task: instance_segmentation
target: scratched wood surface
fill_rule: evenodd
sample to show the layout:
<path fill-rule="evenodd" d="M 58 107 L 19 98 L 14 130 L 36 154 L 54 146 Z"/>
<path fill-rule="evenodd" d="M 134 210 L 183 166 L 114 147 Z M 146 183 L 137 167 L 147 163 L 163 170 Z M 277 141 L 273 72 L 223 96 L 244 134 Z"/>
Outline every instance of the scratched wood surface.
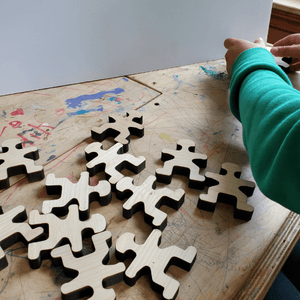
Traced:
<path fill-rule="evenodd" d="M 89 83 L 2 97 L 0 113 L 0 142 L 6 138 L 20 137 L 26 146 L 32 144 L 40 148 L 40 158 L 36 163 L 44 165 L 46 176 L 53 172 L 57 178 L 66 177 L 75 183 L 79 180 L 81 172 L 86 170 L 85 147 L 95 141 L 90 136 L 90 128 L 107 121 L 109 112 L 124 113 L 135 108 L 144 114 L 145 134 L 142 138 L 132 137 L 128 152 L 134 155 L 146 157 L 146 168 L 137 176 L 129 171 L 121 171 L 125 175 L 133 177 L 136 185 L 141 185 L 149 175 L 154 175 L 156 169 L 162 167 L 161 150 L 166 148 L 175 149 L 177 141 L 181 139 L 192 139 L 196 144 L 196 151 L 208 155 L 208 165 L 199 173 L 218 172 L 223 162 L 231 162 L 240 165 L 243 179 L 253 180 L 247 153 L 243 146 L 241 125 L 232 115 L 228 107 L 228 94 L 229 80 L 226 74 L 223 60 L 199 64 Z M 183 188 L 186 193 L 185 201 L 178 212 L 164 205 L 161 209 L 168 214 L 168 224 L 163 232 L 161 247 L 176 245 L 184 249 L 191 245 L 197 248 L 199 254 L 190 273 L 174 266 L 169 269 L 168 274 L 178 280 L 181 284 L 177 300 L 228 299 L 261 299 L 296 240 L 300 225 L 299 216 L 264 197 L 257 188 L 248 203 L 254 206 L 254 214 L 249 222 L 233 219 L 233 206 L 218 203 L 214 213 L 198 210 L 197 205 L 199 194 L 207 192 L 188 188 L 188 177 L 174 175 L 169 188 L 174 189 Z M 64 275 L 62 268 L 53 266 L 49 260 L 44 260 L 39 270 L 30 269 L 27 257 L 27 247 L 19 243 L 6 250 L 9 266 L 0 272 L 0 299 L 61 299 L 60 286 L 71 279 Z M 114 253 L 116 240 L 122 233 L 131 232 L 135 234 L 137 243 L 144 243 L 151 231 L 151 226 L 145 223 L 143 214 L 139 211 L 129 220 L 122 217 L 122 201 L 118 200 L 113 192 L 112 202 L 104 207 L 95 202 L 91 203 L 91 213 L 101 213 L 106 218 L 107 228 L 112 234 L 111 263 L 117 263 Z M 46 193 L 45 180 L 29 183 L 25 177 L 18 176 L 10 188 L 0 191 L 0 202 L 5 212 L 21 204 L 25 205 L 28 213 L 35 208 L 41 213 L 43 200 L 59 198 Z M 114 286 L 117 298 L 122 300 L 161 299 L 161 296 L 151 290 L 148 278 L 143 277 L 131 288 L 123 282 Z M 91 184 L 95 185 L 105 176 L 101 173 L 91 177 Z M 91 239 L 84 239 L 85 254 L 91 251 Z M 103 141 L 105 150 L 113 144 L 113 139 Z M 166 184 L 158 183 L 156 188 L 163 188 Z M 97 95 L 92 98 L 85 95 Z"/>

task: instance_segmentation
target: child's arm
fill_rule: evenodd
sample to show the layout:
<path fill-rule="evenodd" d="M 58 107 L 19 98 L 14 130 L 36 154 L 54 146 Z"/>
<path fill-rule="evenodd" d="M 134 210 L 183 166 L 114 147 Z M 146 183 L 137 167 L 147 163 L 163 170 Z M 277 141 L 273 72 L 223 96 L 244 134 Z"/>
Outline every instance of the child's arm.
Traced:
<path fill-rule="evenodd" d="M 244 143 L 249 155 L 253 175 L 260 189 L 267 197 L 300 214 L 300 93 L 293 88 L 287 76 L 275 63 L 273 56 L 266 50 L 262 48 L 253 48 L 242 52 L 235 61 L 231 70 L 230 106 L 233 113 L 243 124 L 243 135 Z"/>

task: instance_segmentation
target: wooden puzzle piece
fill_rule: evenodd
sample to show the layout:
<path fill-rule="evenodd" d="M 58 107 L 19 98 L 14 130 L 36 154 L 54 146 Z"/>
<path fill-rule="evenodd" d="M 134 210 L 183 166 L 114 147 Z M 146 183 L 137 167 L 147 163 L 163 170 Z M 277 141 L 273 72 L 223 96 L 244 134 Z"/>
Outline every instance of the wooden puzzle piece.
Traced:
<path fill-rule="evenodd" d="M 167 214 L 158 209 L 163 205 L 167 205 L 172 208 L 178 210 L 184 201 L 185 193 L 183 189 L 178 189 L 175 191 L 165 188 L 155 190 L 156 184 L 156 176 L 149 176 L 141 186 L 133 186 L 133 179 L 129 177 L 125 177 L 118 182 L 116 186 L 117 194 L 117 198 L 120 199 L 129 198 L 123 205 L 123 216 L 128 219 L 132 217 L 137 211 L 144 210 L 145 222 L 151 225 L 155 228 L 162 230 L 167 226 Z"/>
<path fill-rule="evenodd" d="M 109 115 L 109 123 L 106 123 L 99 127 L 93 127 L 91 131 L 92 133 L 92 138 L 100 142 L 101 142 L 108 137 L 115 137 L 114 141 L 123 144 L 123 151 L 126 152 L 128 151 L 128 147 L 130 140 L 130 134 L 140 137 L 143 137 L 144 133 L 144 128 L 142 124 L 143 122 L 143 117 L 141 113 L 135 110 L 126 113 L 125 117 L 118 115 L 114 113 Z"/>
<path fill-rule="evenodd" d="M 78 299 L 84 296 L 93 296 L 87 299 L 96 300 L 115 300 L 116 298 L 114 290 L 106 288 L 123 280 L 123 277 L 125 269 L 125 265 L 120 262 L 114 265 L 106 265 L 109 260 L 109 248 L 111 245 L 111 232 L 106 231 L 92 236 L 92 240 L 95 248 L 95 252 L 79 258 L 75 258 L 72 253 L 69 245 L 65 245 L 56 249 L 52 250 L 51 255 L 54 259 L 54 263 L 58 264 L 59 258 L 61 258 L 64 268 L 78 271 L 78 276 L 71 281 L 62 285 L 61 289 L 62 299 Z"/>
<path fill-rule="evenodd" d="M 195 153 L 195 144 L 193 141 L 186 139 L 182 139 L 178 141 L 176 150 L 168 149 L 163 149 L 162 152 L 161 160 L 165 162 L 164 167 L 156 170 L 157 181 L 169 184 L 171 182 L 173 174 L 177 174 L 182 175 L 189 176 L 189 187 L 196 189 L 203 189 L 204 185 L 205 177 L 199 174 L 199 168 L 205 168 L 207 164 L 207 156 L 199 153 Z"/>
<path fill-rule="evenodd" d="M 207 194 L 201 194 L 198 203 L 197 208 L 213 212 L 215 209 L 216 203 L 217 201 L 225 203 L 229 203 L 234 205 L 234 217 L 240 219 L 246 220 L 247 221 L 251 219 L 254 210 L 253 206 L 247 204 L 247 197 L 250 197 L 252 195 L 255 188 L 255 183 L 246 180 L 240 179 L 241 174 L 241 170 L 239 166 L 235 164 L 231 163 L 223 163 L 219 174 L 208 172 L 205 175 L 207 182 L 209 186 Z"/>
<path fill-rule="evenodd" d="M 132 287 L 142 275 L 147 274 L 151 276 L 152 288 L 157 292 L 162 293 L 163 299 L 175 299 L 179 290 L 179 282 L 167 275 L 165 273 L 170 265 L 174 264 L 188 271 L 190 270 L 196 258 L 197 251 L 195 247 L 191 246 L 184 250 L 176 246 L 172 246 L 167 248 L 161 249 L 158 246 L 160 245 L 162 232 L 158 229 L 154 229 L 149 236 L 144 244 L 140 245 L 135 243 L 135 235 L 131 233 L 125 233 L 117 240 L 116 247 L 116 257 L 120 260 L 125 260 L 129 256 L 134 257 L 133 260 L 125 272 L 125 282 Z"/>
<path fill-rule="evenodd" d="M 99 142 L 95 142 L 85 147 L 86 159 L 90 162 L 86 165 L 90 176 L 94 176 L 97 172 L 105 171 L 106 175 L 109 179 L 108 180 L 112 185 L 114 190 L 117 182 L 125 176 L 119 172 L 125 168 L 137 174 L 138 173 L 145 168 L 145 157 L 141 156 L 137 158 L 132 155 L 128 153 L 124 154 L 122 148 L 123 148 L 122 144 L 118 143 L 114 145 L 107 150 L 103 150 L 103 145 Z"/>
<path fill-rule="evenodd" d="M 45 214 L 52 212 L 58 215 L 64 215 L 67 213 L 67 209 L 70 204 L 78 203 L 80 212 L 80 219 L 87 219 L 89 216 L 89 203 L 93 201 L 98 201 L 102 206 L 110 204 L 111 198 L 111 185 L 105 180 L 101 181 L 95 186 L 90 186 L 89 183 L 90 178 L 88 172 L 82 172 L 79 180 L 77 183 L 73 183 L 67 178 L 55 178 L 55 174 L 49 174 L 46 179 L 46 183 L 47 193 L 50 195 L 57 194 L 61 193 L 61 197 L 56 200 L 47 200 L 43 202 L 42 212 Z"/>
<path fill-rule="evenodd" d="M 34 210 L 30 212 L 29 221 L 29 225 L 38 225 L 47 224 L 49 228 L 49 234 L 48 239 L 41 241 L 29 244 L 28 252 L 28 256 L 31 268 L 35 269 L 40 267 L 42 260 L 45 259 L 50 258 L 50 251 L 54 248 L 62 243 L 65 243 L 67 239 L 72 246 L 72 251 L 81 254 L 83 248 L 82 239 L 83 235 L 91 234 L 91 231 L 98 233 L 104 231 L 106 227 L 106 222 L 104 217 L 100 214 L 94 214 L 88 221 L 80 221 L 78 206 L 75 204 L 69 206 L 69 213 L 67 217 L 63 219 L 60 219 L 53 214 L 40 215 L 38 211 Z"/>
<path fill-rule="evenodd" d="M 24 206 L 20 205 L 5 213 L 4 214 L 1 206 L 0 209 L 0 262 L 0 270 L 4 269 L 8 264 L 4 251 L 5 249 L 18 242 L 21 241 L 25 244 L 42 235 L 43 233 L 43 228 L 38 228 L 32 229 L 28 224 L 23 222 L 28 219 L 27 218 L 26 210 Z"/>
<path fill-rule="evenodd" d="M 44 179 L 44 171 L 42 166 L 36 166 L 33 161 L 38 159 L 39 155 L 37 147 L 31 147 L 23 148 L 20 139 L 10 139 L 4 141 L 1 146 L 2 146 L 2 154 L 0 151 L 0 189 L 9 187 L 9 177 L 20 174 L 27 174 L 29 183 L 31 182 Z"/>

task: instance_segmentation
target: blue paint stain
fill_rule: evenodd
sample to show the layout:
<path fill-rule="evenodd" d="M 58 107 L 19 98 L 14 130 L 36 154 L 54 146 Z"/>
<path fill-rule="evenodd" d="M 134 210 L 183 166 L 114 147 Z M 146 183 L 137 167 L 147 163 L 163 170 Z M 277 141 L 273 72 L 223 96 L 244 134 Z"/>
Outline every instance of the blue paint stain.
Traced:
<path fill-rule="evenodd" d="M 178 84 L 179 85 L 175 88 L 178 89 L 182 84 L 186 84 L 190 86 L 194 87 L 195 85 L 187 83 L 186 83 L 183 81 L 179 79 L 178 75 L 173 75 L 174 81 L 176 81 Z"/>
<path fill-rule="evenodd" d="M 99 107 L 95 109 L 85 110 L 80 110 L 75 112 L 69 113 L 68 114 L 69 117 L 73 116 L 86 114 L 92 112 L 100 111 L 103 112 L 103 107 L 101 104 Z"/>
<path fill-rule="evenodd" d="M 50 154 L 56 151 L 56 149 L 53 150 L 49 152 L 45 152 L 46 154 Z"/>
<path fill-rule="evenodd" d="M 226 73 L 225 72 L 221 72 L 217 73 L 217 72 L 211 69 L 208 69 L 204 67 L 200 66 L 201 69 L 208 75 L 216 79 L 224 79 L 228 77 Z"/>
<path fill-rule="evenodd" d="M 67 108 L 78 108 L 83 106 L 82 102 L 89 100 L 101 99 L 104 95 L 109 94 L 121 94 L 125 90 L 121 88 L 115 88 L 117 89 L 106 91 L 102 91 L 94 94 L 86 95 L 82 95 L 75 98 L 71 98 L 66 100 Z"/>
<path fill-rule="evenodd" d="M 3 110 L 3 112 L 4 113 L 0 114 L 0 116 L 5 118 L 7 113 Z"/>
<path fill-rule="evenodd" d="M 214 132 L 213 135 L 217 135 L 222 131 L 217 131 L 219 132 Z"/>
<path fill-rule="evenodd" d="M 56 156 L 55 155 L 51 155 L 47 160 L 47 162 L 48 162 L 56 158 Z"/>
<path fill-rule="evenodd" d="M 123 80 L 127 82 L 130 81 L 125 77 L 123 77 Z"/>
<path fill-rule="evenodd" d="M 116 103 L 121 104 L 121 101 L 118 101 L 118 97 L 111 97 L 110 96 L 109 101 L 113 102 L 112 101 L 118 102 Z"/>

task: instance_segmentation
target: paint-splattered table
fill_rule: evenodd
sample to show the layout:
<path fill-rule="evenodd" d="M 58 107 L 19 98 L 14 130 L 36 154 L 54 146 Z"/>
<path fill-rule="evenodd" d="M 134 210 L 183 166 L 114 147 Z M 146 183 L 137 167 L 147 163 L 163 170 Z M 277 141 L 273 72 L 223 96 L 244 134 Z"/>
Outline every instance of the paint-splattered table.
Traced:
<path fill-rule="evenodd" d="M 154 175 L 156 169 L 164 165 L 160 160 L 162 148 L 174 149 L 178 139 L 192 139 L 196 144 L 196 151 L 208 155 L 207 171 L 218 172 L 223 162 L 232 162 L 241 166 L 243 179 L 253 180 L 246 151 L 243 146 L 241 125 L 232 115 L 228 107 L 228 94 L 229 80 L 225 72 L 224 60 L 210 62 L 117 78 L 48 89 L 1 97 L 0 120 L 0 142 L 12 138 L 20 138 L 25 146 L 36 145 L 40 151 L 40 159 L 35 163 L 44 166 L 46 176 L 52 172 L 57 177 L 66 177 L 77 183 L 81 172 L 86 170 L 85 147 L 92 142 L 91 128 L 108 121 L 108 114 L 112 112 L 121 114 L 137 108 L 144 115 L 145 134 L 143 138 L 132 138 L 129 151 L 136 156 L 146 156 L 146 168 L 137 175 L 123 170 L 123 174 L 134 177 L 136 185 L 140 185 L 150 175 Z M 198 210 L 197 205 L 199 194 L 203 192 L 188 188 L 188 179 L 175 174 L 169 188 L 183 188 L 186 193 L 185 202 L 178 212 L 165 206 L 162 210 L 168 213 L 168 224 L 162 235 L 162 247 L 177 245 L 183 248 L 193 244 L 198 250 L 197 260 L 191 271 L 187 272 L 174 266 L 167 272 L 181 283 L 178 299 L 190 300 L 215 299 L 262 299 L 294 244 L 299 233 L 299 216 L 291 212 L 263 196 L 257 188 L 248 202 L 256 208 L 252 218 L 248 223 L 233 218 L 233 206 L 218 203 L 214 213 Z M 43 261 L 41 269 L 31 270 L 27 258 L 27 248 L 21 242 L 6 250 L 9 266 L 0 272 L 0 299 L 61 299 L 60 286 L 70 279 L 64 275 L 62 268 L 52 266 L 50 260 Z M 112 263 L 117 261 L 114 255 L 115 242 L 122 233 L 129 231 L 135 234 L 139 243 L 143 243 L 152 230 L 144 221 L 142 212 L 127 220 L 122 217 L 122 201 L 117 200 L 113 192 L 112 202 L 105 207 L 93 202 L 91 206 L 91 213 L 99 212 L 105 216 L 108 230 L 112 232 L 113 246 L 111 251 Z M 34 209 L 41 211 L 43 201 L 56 198 L 47 194 L 44 180 L 29 184 L 22 174 L 11 178 L 11 187 L 0 192 L 0 202 L 5 212 L 20 204 L 26 205 L 27 213 Z M 118 299 L 139 300 L 161 299 L 159 295 L 152 291 L 148 279 L 143 276 L 132 288 L 122 282 L 113 286 Z M 90 179 L 94 185 L 105 176 L 101 172 Z M 112 145 L 113 140 L 109 139 L 103 143 L 106 149 Z M 87 251 L 90 247 L 90 239 L 84 241 Z M 158 183 L 158 188 L 166 185 Z"/>

